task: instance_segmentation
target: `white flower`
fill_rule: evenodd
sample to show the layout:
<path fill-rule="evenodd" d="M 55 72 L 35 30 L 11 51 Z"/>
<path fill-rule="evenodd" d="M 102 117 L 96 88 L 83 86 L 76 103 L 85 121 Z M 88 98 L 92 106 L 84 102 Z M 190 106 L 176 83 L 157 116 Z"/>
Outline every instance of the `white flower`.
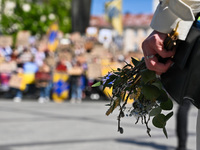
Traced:
<path fill-rule="evenodd" d="M 6 1 L 5 3 L 5 7 L 6 11 L 8 9 L 14 9 L 16 5 L 15 3 L 10 1 Z"/>
<path fill-rule="evenodd" d="M 45 22 L 46 20 L 46 16 L 44 15 L 43 14 L 40 18 L 41 23 L 42 22 Z"/>
<path fill-rule="evenodd" d="M 54 20 L 56 18 L 55 14 L 51 13 L 51 15 L 50 13 L 48 17 L 50 20 Z"/>
<path fill-rule="evenodd" d="M 15 3 L 10 1 L 6 1 L 5 4 L 5 9 L 4 10 L 6 15 L 8 16 L 12 16 L 14 12 L 14 9 L 16 5 Z"/>
<path fill-rule="evenodd" d="M 16 30 L 19 29 L 19 24 L 16 23 L 12 25 L 12 29 Z"/>
<path fill-rule="evenodd" d="M 28 4 L 23 4 L 22 8 L 25 12 L 29 12 L 31 8 L 32 7 Z"/>

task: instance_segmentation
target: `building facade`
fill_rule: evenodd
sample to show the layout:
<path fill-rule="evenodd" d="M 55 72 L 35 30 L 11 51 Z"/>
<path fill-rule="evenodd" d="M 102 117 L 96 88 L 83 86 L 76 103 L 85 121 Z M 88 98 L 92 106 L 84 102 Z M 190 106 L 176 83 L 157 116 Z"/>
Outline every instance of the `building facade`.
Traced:
<path fill-rule="evenodd" d="M 123 52 L 126 54 L 130 52 L 141 52 L 142 54 L 142 50 L 141 45 L 143 40 L 150 34 L 152 30 L 150 27 L 150 23 L 153 15 L 151 14 L 125 14 L 123 17 Z M 99 30 L 104 29 L 104 28 L 113 30 L 111 25 L 105 20 L 104 16 L 91 16 L 90 21 L 90 26 L 93 26 L 98 28 Z"/>

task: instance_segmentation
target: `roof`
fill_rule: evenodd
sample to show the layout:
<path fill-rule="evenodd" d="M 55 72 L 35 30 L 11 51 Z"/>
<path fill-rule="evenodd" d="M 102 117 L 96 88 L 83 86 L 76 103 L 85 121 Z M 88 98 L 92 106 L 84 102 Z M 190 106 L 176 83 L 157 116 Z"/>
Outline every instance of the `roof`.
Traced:
<path fill-rule="evenodd" d="M 128 27 L 147 27 L 149 26 L 153 16 L 153 14 L 125 14 L 123 17 L 123 25 L 125 28 Z M 111 28 L 111 24 L 105 19 L 105 16 L 91 16 L 90 19 L 90 26 L 94 26 L 96 27 L 103 28 L 101 27 Z"/>

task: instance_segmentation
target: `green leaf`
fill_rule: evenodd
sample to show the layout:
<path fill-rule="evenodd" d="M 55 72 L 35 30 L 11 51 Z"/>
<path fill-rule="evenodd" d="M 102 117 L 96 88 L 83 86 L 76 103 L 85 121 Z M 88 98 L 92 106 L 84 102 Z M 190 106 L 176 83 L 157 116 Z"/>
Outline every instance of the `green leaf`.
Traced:
<path fill-rule="evenodd" d="M 161 102 L 160 107 L 164 110 L 172 110 L 173 106 L 173 103 L 169 97 L 168 100 L 164 102 Z"/>
<path fill-rule="evenodd" d="M 159 100 L 161 102 L 167 102 L 168 100 L 168 96 L 164 90 L 160 90 L 160 96 L 156 99 Z"/>
<path fill-rule="evenodd" d="M 155 86 L 161 90 L 163 87 L 162 82 L 161 84 L 160 80 L 157 80 L 151 84 Z"/>
<path fill-rule="evenodd" d="M 158 128 L 164 128 L 166 124 L 166 119 L 164 114 L 159 114 L 155 116 L 152 121 L 153 125 Z"/>
<path fill-rule="evenodd" d="M 173 111 L 169 113 L 165 116 L 167 122 L 173 115 Z"/>
<path fill-rule="evenodd" d="M 151 116 L 155 116 L 161 113 L 162 109 L 159 107 L 155 107 L 157 108 L 152 109 L 150 113 L 148 114 Z"/>
<path fill-rule="evenodd" d="M 173 112 L 171 112 L 169 113 L 165 116 L 166 123 L 173 115 Z M 163 127 L 163 132 L 165 135 L 167 139 L 168 137 L 167 131 L 165 127 Z"/>
<path fill-rule="evenodd" d="M 134 66 L 137 66 L 138 65 L 140 61 L 136 60 L 135 58 L 131 57 L 132 61 L 132 64 L 133 62 Z"/>
<path fill-rule="evenodd" d="M 154 81 L 152 80 L 156 79 L 156 75 L 155 72 L 147 69 L 146 69 L 141 72 L 142 78 L 141 79 L 145 84 L 149 82 L 150 81 Z"/>
<path fill-rule="evenodd" d="M 163 131 L 164 135 L 165 133 L 166 138 L 168 138 L 168 136 L 166 128 L 164 126 Z"/>
<path fill-rule="evenodd" d="M 153 100 L 157 99 L 160 95 L 160 91 L 157 87 L 150 85 L 144 85 L 142 88 L 142 93 L 143 93 L 145 98 L 149 100 Z"/>
<path fill-rule="evenodd" d="M 101 85 L 103 83 L 100 81 L 92 85 L 92 87 L 97 87 Z"/>

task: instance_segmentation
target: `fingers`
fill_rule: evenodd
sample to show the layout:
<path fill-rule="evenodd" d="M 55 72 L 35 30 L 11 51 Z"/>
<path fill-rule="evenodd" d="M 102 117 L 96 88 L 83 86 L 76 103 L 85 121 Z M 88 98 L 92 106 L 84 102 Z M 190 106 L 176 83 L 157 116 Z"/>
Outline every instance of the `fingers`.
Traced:
<path fill-rule="evenodd" d="M 161 46 L 154 46 L 154 50 L 158 53 L 157 54 L 163 58 L 169 58 L 175 55 L 175 49 L 167 51 L 166 48 L 165 50 L 163 44 L 161 48 Z"/>
<path fill-rule="evenodd" d="M 149 70 L 151 70 L 155 71 L 158 75 L 162 75 L 161 74 L 166 72 L 171 66 L 173 63 L 171 60 L 169 60 L 165 63 L 160 63 L 157 58 L 158 57 L 152 57 L 154 58 L 150 58 L 146 59 L 148 58 L 145 59 L 146 65 Z"/>
<path fill-rule="evenodd" d="M 148 69 L 151 70 L 155 71 L 158 75 L 162 74 L 162 73 L 166 72 L 173 63 L 171 60 L 166 61 L 168 62 L 163 63 L 159 62 L 157 57 L 156 56 L 158 55 L 162 57 L 163 58 L 170 58 L 174 56 L 175 54 L 175 47 L 173 50 L 169 51 L 167 51 L 164 47 L 164 43 L 163 45 L 165 38 L 166 40 L 167 34 L 162 33 L 155 31 L 154 31 L 149 35 L 150 36 L 146 38 L 142 44 L 142 48 L 144 53 L 145 62 Z"/>
<path fill-rule="evenodd" d="M 166 37 L 166 34 L 163 35 L 162 33 L 160 34 L 156 34 L 152 35 L 150 40 L 148 41 L 149 43 L 149 47 L 153 49 L 157 54 L 163 58 L 166 58 L 171 57 L 175 55 L 175 49 L 168 51 L 164 48 L 164 44 L 163 44 Z"/>

